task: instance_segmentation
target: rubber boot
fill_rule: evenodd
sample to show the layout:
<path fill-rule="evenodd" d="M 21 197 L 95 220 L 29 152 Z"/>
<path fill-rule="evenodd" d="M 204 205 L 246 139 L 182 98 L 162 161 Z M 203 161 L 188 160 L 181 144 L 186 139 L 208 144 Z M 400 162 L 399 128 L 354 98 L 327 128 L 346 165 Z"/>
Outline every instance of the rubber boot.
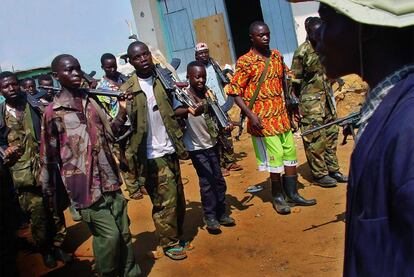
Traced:
<path fill-rule="evenodd" d="M 298 194 L 297 183 L 297 175 L 288 176 L 284 175 L 283 176 L 283 189 L 286 195 L 286 200 L 289 205 L 293 206 L 297 205 L 298 206 L 311 206 L 316 204 L 316 200 L 314 199 L 307 200 Z"/>
<path fill-rule="evenodd" d="M 291 212 L 288 204 L 285 200 L 283 194 L 282 185 L 280 181 L 277 181 L 271 180 L 271 185 L 272 203 L 275 210 L 280 214 L 288 214 Z"/>

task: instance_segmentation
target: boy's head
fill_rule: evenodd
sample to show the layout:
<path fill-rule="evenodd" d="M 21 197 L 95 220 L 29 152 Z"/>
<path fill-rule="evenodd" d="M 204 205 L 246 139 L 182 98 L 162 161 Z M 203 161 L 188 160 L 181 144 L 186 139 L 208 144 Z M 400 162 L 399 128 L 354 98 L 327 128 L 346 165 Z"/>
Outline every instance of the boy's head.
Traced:
<path fill-rule="evenodd" d="M 206 78 L 206 72 L 205 65 L 200 61 L 192 61 L 194 62 L 190 62 L 187 66 L 187 78 L 189 81 L 190 85 L 193 90 L 198 91 L 200 92 L 205 90 Z"/>
<path fill-rule="evenodd" d="M 196 61 L 200 61 L 205 64 L 208 64 L 210 58 L 208 45 L 206 43 L 202 42 L 201 42 L 197 44 L 195 48 L 195 57 Z"/>
<path fill-rule="evenodd" d="M 40 86 L 48 86 L 53 87 L 54 83 L 53 84 L 53 79 L 50 75 L 46 74 L 43 74 L 38 77 L 38 82 Z M 48 102 L 52 101 L 55 93 L 54 93 L 53 89 L 46 89 L 46 93 L 44 97 Z"/>
<path fill-rule="evenodd" d="M 67 88 L 72 89 L 76 89 L 80 87 L 82 82 L 82 78 L 83 74 L 79 62 L 76 58 L 71 55 L 67 54 L 61 54 L 54 58 L 51 64 L 53 77 L 60 82 L 61 86 Z"/>
<path fill-rule="evenodd" d="M 5 72 L 0 73 L 0 90 L 1 94 L 5 97 L 6 101 L 6 102 L 11 103 L 17 100 L 21 94 L 19 83 L 17 77 L 14 73 L 7 71 L 3 71 Z"/>
<path fill-rule="evenodd" d="M 21 82 L 21 87 L 23 91 L 27 93 L 32 95 L 36 94 L 36 84 L 34 79 L 29 77 L 24 79 Z"/>
<path fill-rule="evenodd" d="M 154 66 L 151 53 L 148 47 L 145 43 L 139 41 L 135 41 L 130 44 L 127 51 L 129 62 L 136 70 L 137 74 L 146 77 L 148 77 L 152 75 L 152 71 Z"/>
<path fill-rule="evenodd" d="M 117 70 L 117 66 L 116 59 L 114 55 L 110 53 L 106 53 L 101 56 L 101 67 L 104 71 L 105 72 L 105 76 L 109 78 L 116 77 Z"/>
<path fill-rule="evenodd" d="M 249 27 L 249 34 L 251 42 L 253 48 L 259 50 L 267 50 L 269 49 L 270 41 L 270 31 L 268 26 L 266 23 L 259 21 L 254 21 Z"/>

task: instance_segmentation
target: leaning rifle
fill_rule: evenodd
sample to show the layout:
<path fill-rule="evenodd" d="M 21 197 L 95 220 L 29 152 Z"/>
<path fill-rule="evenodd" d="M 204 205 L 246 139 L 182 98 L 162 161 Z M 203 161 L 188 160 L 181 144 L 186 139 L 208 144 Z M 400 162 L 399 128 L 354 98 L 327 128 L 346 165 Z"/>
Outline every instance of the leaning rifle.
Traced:
<path fill-rule="evenodd" d="M 318 131 L 322 129 L 327 128 L 333 125 L 337 125 L 349 130 L 354 138 L 355 138 L 355 134 L 354 130 L 356 127 L 360 119 L 360 112 L 354 112 L 346 116 L 335 120 L 326 124 L 314 127 L 305 131 L 301 134 L 302 137 L 306 136 L 314 132 Z M 345 145 L 347 142 L 347 138 L 348 134 L 345 134 L 342 142 L 341 145 Z"/>

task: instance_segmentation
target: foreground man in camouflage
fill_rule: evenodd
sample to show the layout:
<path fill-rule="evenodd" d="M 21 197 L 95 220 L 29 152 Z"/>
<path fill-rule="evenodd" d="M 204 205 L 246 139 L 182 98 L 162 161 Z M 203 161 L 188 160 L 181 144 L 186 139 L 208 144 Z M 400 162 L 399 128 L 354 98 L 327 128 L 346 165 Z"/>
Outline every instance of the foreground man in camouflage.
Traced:
<path fill-rule="evenodd" d="M 184 145 L 182 141 L 183 134 L 177 121 L 172 106 L 175 98 L 167 94 L 159 79 L 154 74 L 154 66 L 151 53 L 146 44 L 137 41 L 130 44 L 127 51 L 129 62 L 136 70 L 130 79 L 120 89 L 133 95 L 131 112 L 128 116 L 134 131 L 127 145 L 126 156 L 130 175 L 136 177 L 132 184 L 144 184 L 153 204 L 152 213 L 156 231 L 159 236 L 159 245 L 164 251 L 159 250 L 148 253 L 154 258 L 159 258 L 164 254 L 175 260 L 187 258 L 186 251 L 188 244 L 180 244 L 180 240 L 185 213 L 185 202 L 183 186 L 180 173 L 179 158 L 186 154 Z"/>
<path fill-rule="evenodd" d="M 414 0 L 320 0 L 319 14 L 323 22 L 317 33 L 317 50 L 328 77 L 334 78 L 353 73 L 358 74 L 368 83 L 371 88 L 361 109 L 361 117 L 353 153 L 351 159 L 350 179 L 348 185 L 347 198 L 344 269 L 344 276 L 414 276 L 414 169 L 414 122 Z"/>
<path fill-rule="evenodd" d="M 299 97 L 300 101 L 299 107 L 301 116 L 300 123 L 301 132 L 303 132 L 316 126 L 326 124 L 336 119 L 336 109 L 334 99 L 332 93 L 332 87 L 325 74 L 324 69 L 320 63 L 319 58 L 314 48 L 316 43 L 314 37 L 315 31 L 321 26 L 321 20 L 317 17 L 311 17 L 306 19 L 305 26 L 307 33 L 307 40 L 295 51 L 291 70 L 295 77 L 293 81 L 296 91 L 300 93 Z M 309 165 L 313 176 L 317 184 L 322 187 L 335 187 L 337 182 L 347 182 L 347 177 L 340 172 L 336 153 L 339 129 L 337 125 L 332 126 L 302 137 L 307 159 Z"/>
<path fill-rule="evenodd" d="M 64 54 L 56 57 L 52 62 L 51 67 L 55 78 L 61 84 L 62 89 L 55 97 L 53 103 L 46 108 L 43 118 L 41 140 L 41 170 L 39 181 L 42 185 L 45 197 L 50 206 L 55 206 L 61 193 L 57 189 L 55 176 L 60 175 L 73 206 L 78 210 L 93 236 L 93 248 L 96 264 L 96 268 L 100 276 L 138 276 L 140 272 L 139 266 L 135 263 L 134 250 L 132 243 L 127 212 L 127 202 L 123 196 L 120 187 L 122 183 L 120 178 L 118 169 L 111 148 L 110 141 L 117 135 L 120 128 L 126 121 L 125 101 L 120 101 L 120 110 L 116 118 L 109 122 L 104 111 L 97 98 L 89 96 L 85 90 L 80 89 L 83 74 L 78 60 L 70 55 Z"/>

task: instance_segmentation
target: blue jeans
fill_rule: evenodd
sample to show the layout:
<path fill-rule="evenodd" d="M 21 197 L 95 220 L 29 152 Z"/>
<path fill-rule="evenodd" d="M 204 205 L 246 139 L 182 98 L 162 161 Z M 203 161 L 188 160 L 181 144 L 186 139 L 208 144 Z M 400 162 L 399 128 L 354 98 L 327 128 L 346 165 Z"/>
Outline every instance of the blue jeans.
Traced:
<path fill-rule="evenodd" d="M 191 160 L 199 178 L 200 191 L 202 204 L 205 218 L 212 219 L 219 219 L 225 212 L 225 205 L 226 183 L 222 175 L 221 171 L 219 158 L 215 147 L 189 152 Z"/>

